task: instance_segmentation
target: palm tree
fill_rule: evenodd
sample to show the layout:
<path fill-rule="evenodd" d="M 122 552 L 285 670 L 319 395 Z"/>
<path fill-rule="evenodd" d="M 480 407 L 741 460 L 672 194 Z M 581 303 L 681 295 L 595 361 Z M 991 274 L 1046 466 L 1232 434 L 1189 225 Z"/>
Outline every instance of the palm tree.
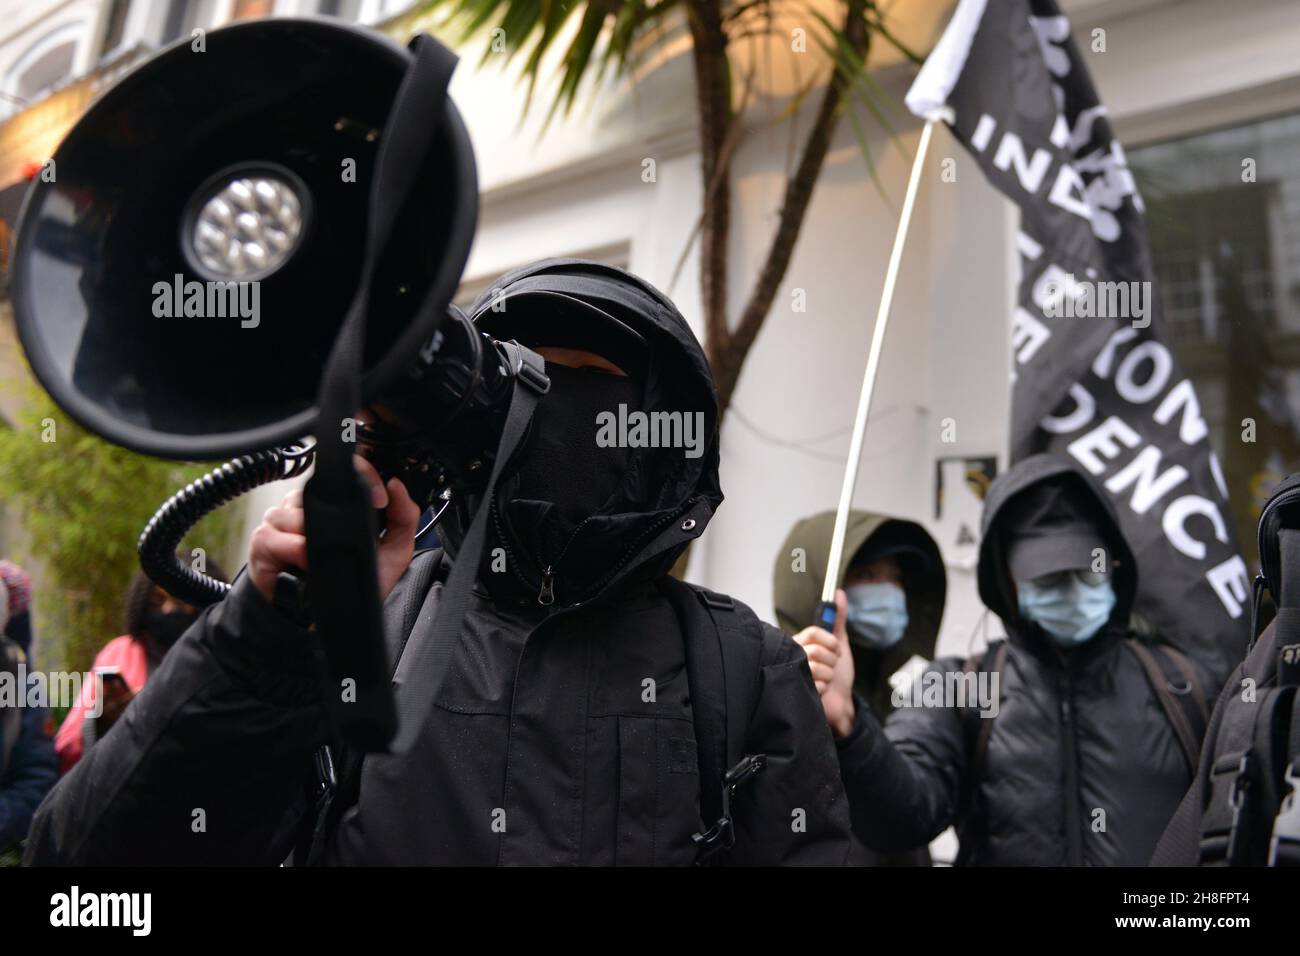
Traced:
<path fill-rule="evenodd" d="M 816 184 L 841 117 L 848 114 L 869 165 L 866 140 L 855 109 L 861 105 L 888 129 L 880 91 L 864 69 L 873 38 L 879 37 L 915 62 L 919 59 L 892 34 L 875 0 L 632 0 L 430 0 L 413 11 L 416 18 L 432 13 L 467 42 L 477 35 L 487 36 L 487 55 L 523 56 L 530 105 L 547 54 L 568 40 L 558 59 L 559 80 L 548 116 L 571 109 L 581 93 L 609 75 L 623 76 L 685 30 L 690 37 L 701 153 L 702 214 L 693 239 L 701 243 L 700 274 L 705 323 L 705 349 L 712 367 L 722 415 L 726 412 L 743 367 L 787 271 Z M 735 322 L 729 320 L 728 259 L 731 218 L 731 169 L 754 76 L 735 82 L 733 63 L 737 43 L 778 33 L 778 13 L 783 23 L 803 22 L 820 51 L 817 76 L 795 95 L 783 115 L 788 116 L 819 87 L 822 93 L 810 127 L 802 138 L 761 267 Z"/>

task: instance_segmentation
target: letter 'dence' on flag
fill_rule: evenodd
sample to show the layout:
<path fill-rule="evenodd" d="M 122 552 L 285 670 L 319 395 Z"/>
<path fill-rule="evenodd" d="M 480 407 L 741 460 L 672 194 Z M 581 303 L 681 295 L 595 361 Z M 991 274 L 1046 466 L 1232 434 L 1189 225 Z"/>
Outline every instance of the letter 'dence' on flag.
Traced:
<path fill-rule="evenodd" d="M 1207 441 L 1208 429 L 1194 389 L 1165 341 L 1143 215 L 1143 203 L 1066 21 L 1052 0 L 963 0 L 906 98 L 909 110 L 924 117 L 948 107 L 951 131 L 975 157 L 990 182 L 1017 204 L 1022 215 L 1018 240 L 1022 273 L 1011 333 L 1013 390 L 1010 448 L 1013 461 L 1045 450 L 1073 458 L 1108 491 L 1138 560 L 1140 587 L 1136 609 L 1155 630 L 1225 678 L 1244 652 L 1252 589 L 1250 574 L 1235 541 L 1222 471 Z"/>

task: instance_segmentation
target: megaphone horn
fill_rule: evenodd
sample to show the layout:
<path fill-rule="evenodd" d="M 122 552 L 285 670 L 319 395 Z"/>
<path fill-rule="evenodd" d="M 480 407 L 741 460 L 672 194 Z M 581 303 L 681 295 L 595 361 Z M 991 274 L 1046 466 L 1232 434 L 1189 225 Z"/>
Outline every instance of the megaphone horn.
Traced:
<path fill-rule="evenodd" d="M 54 153 L 54 181 L 35 180 L 18 221 L 11 291 L 18 333 L 36 376 L 58 403 L 82 425 L 118 445 L 161 457 L 192 460 L 223 458 L 288 442 L 315 429 L 320 373 L 355 294 L 365 246 L 368 206 L 380 136 L 412 55 L 379 33 L 335 21 L 274 19 L 242 22 L 209 33 L 202 53 L 183 40 L 133 71 L 92 105 Z M 445 314 L 466 262 L 477 218 L 477 185 L 472 147 L 456 106 L 447 98 L 434 139 L 373 273 L 368 302 L 362 394 L 371 397 L 399 378 Z"/>

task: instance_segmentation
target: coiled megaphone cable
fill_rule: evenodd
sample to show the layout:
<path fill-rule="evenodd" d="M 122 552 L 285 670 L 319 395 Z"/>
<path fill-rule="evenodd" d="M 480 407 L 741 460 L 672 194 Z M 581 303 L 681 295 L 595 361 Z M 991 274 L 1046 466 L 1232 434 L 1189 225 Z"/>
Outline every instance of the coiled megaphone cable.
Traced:
<path fill-rule="evenodd" d="M 231 586 L 186 563 L 177 556 L 177 548 L 186 535 L 203 517 L 256 487 L 301 475 L 311 466 L 315 455 L 314 442 L 306 440 L 283 448 L 263 450 L 231 460 L 191 483 L 168 499 L 151 518 L 139 538 L 138 553 L 142 570 L 170 594 L 198 607 L 204 607 L 222 600 Z"/>

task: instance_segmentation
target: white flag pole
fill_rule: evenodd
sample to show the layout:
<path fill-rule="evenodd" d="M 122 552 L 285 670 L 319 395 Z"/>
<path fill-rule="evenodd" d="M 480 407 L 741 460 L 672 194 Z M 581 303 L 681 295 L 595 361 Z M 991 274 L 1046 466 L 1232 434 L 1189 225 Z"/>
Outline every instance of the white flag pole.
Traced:
<path fill-rule="evenodd" d="M 928 113 L 911 171 L 879 305 L 858 404 L 832 537 L 820 609 L 817 623 L 828 631 L 833 627 L 835 619 L 834 597 L 837 588 L 849 513 L 857 478 L 873 392 L 903 251 L 918 190 L 922 168 L 935 124 L 941 120 L 952 121 L 952 111 L 945 106 Z"/>

